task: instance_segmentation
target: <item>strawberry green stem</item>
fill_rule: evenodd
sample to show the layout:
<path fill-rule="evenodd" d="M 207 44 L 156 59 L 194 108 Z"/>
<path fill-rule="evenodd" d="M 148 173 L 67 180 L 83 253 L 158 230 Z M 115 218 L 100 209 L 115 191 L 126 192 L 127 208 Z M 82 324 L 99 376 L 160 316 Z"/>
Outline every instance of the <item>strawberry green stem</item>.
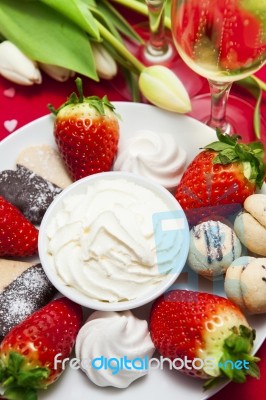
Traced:
<path fill-rule="evenodd" d="M 77 77 L 75 81 L 76 85 L 79 95 L 79 103 L 82 103 L 84 99 L 83 90 L 83 86 L 81 78 Z"/>

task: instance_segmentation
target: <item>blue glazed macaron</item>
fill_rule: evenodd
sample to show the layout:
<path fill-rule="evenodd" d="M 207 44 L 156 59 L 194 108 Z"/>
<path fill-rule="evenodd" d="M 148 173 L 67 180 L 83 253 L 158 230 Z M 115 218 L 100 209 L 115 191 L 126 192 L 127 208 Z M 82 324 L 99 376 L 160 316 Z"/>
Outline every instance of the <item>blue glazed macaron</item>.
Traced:
<path fill-rule="evenodd" d="M 211 221 L 206 221 L 192 228 L 190 232 L 190 248 L 188 258 L 188 265 L 197 273 L 208 278 L 211 278 L 215 276 L 223 275 L 234 260 L 240 257 L 242 251 L 242 247 L 240 242 L 233 230 L 230 227 L 219 221 Z"/>

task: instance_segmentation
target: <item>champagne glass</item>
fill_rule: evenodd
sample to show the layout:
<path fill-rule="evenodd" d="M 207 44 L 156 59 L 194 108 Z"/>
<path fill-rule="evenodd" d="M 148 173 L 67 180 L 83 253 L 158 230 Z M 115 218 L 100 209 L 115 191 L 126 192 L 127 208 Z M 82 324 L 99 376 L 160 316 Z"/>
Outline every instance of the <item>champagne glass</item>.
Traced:
<path fill-rule="evenodd" d="M 147 32 L 147 36 L 145 45 L 141 49 L 141 55 L 140 57 L 144 63 L 149 64 L 149 63 L 154 64 L 165 62 L 169 62 L 173 57 L 175 49 L 174 50 L 173 42 L 167 37 L 164 25 L 165 9 L 166 4 L 168 0 L 145 0 L 148 10 L 148 19 L 149 19 Z"/>
<path fill-rule="evenodd" d="M 262 67 L 266 59 L 266 0 L 172 0 L 171 18 L 172 24 L 172 33 L 176 47 L 180 55 L 187 65 L 198 74 L 207 79 L 210 87 L 211 101 L 211 111 L 209 119 L 203 118 L 208 125 L 214 128 L 218 127 L 225 133 L 241 132 L 238 127 L 237 114 L 233 114 L 233 120 L 229 122 L 226 117 L 227 101 L 232 83 L 250 75 Z M 243 111 L 244 103 L 239 105 L 239 113 Z"/>
<path fill-rule="evenodd" d="M 165 20 L 165 11 L 167 4 L 167 0 L 145 0 L 148 12 L 148 20 L 149 21 L 133 25 L 134 28 L 144 41 L 144 44 L 126 41 L 126 45 L 134 56 L 140 60 L 143 64 L 147 66 L 159 64 L 170 68 L 179 78 L 185 85 L 190 96 L 193 96 L 199 92 L 203 85 L 202 79 L 189 68 L 180 57 L 176 50 L 173 40 L 171 32 L 165 29 L 164 18 Z M 118 76 L 117 78 L 112 80 L 111 84 L 126 100 L 130 100 L 130 94 L 125 80 Z"/>

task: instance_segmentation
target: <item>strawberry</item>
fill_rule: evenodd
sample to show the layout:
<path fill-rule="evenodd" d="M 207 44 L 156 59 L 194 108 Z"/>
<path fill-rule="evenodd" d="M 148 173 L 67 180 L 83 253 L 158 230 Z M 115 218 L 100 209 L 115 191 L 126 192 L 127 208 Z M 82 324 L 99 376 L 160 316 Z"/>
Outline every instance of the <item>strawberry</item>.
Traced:
<path fill-rule="evenodd" d="M 17 208 L 7 201 L 4 197 L 0 196 L 0 256 L 18 256 L 20 257 L 29 256 L 37 253 L 38 231 L 30 221 L 24 217 L 24 216 Z"/>
<path fill-rule="evenodd" d="M 56 116 L 54 124 L 54 137 L 60 153 L 65 165 L 74 181 L 89 175 L 110 170 L 117 152 L 119 136 L 119 125 L 113 106 L 105 95 L 101 100 L 98 96 L 84 97 L 83 95 L 81 78 L 75 80 L 79 94 L 79 98 L 75 92 L 71 94 L 67 101 L 56 110 L 50 104 L 48 107 Z"/>
<path fill-rule="evenodd" d="M 62 372 L 62 363 L 55 364 L 56 355 L 60 354 L 60 359 L 62 360 L 69 357 L 77 335 L 82 323 L 82 307 L 64 297 L 62 297 L 51 302 L 30 316 L 20 324 L 16 326 L 9 332 L 0 345 L 0 383 L 6 389 L 4 395 L 5 399 L 22 400 L 33 400 L 37 399 L 36 389 L 44 389 L 58 379 Z"/>
<path fill-rule="evenodd" d="M 150 321 L 151 338 L 155 346 L 162 356 L 172 360 L 179 359 L 178 367 L 183 367 L 182 372 L 205 379 L 210 378 L 203 387 L 209 388 L 222 377 L 226 377 L 233 381 L 240 383 L 244 382 L 247 374 L 258 377 L 259 371 L 256 363 L 259 359 L 250 355 L 252 349 L 255 332 L 251 329 L 239 308 L 226 298 L 207 293 L 201 293 L 185 290 L 173 290 L 163 295 L 154 302 L 151 310 Z M 237 369 L 232 365 L 238 360 L 242 360 L 241 368 Z M 185 363 L 181 365 L 180 359 Z"/>
<path fill-rule="evenodd" d="M 261 187 L 265 178 L 266 166 L 263 160 L 264 156 L 264 148 L 262 142 L 252 142 L 248 144 L 238 143 L 240 137 L 235 135 L 231 136 L 222 134 L 217 130 L 218 141 L 212 143 L 206 146 L 204 150 L 198 154 L 190 164 L 182 177 L 177 189 L 175 196 L 186 213 L 190 224 L 194 224 L 204 217 L 212 217 L 215 212 L 222 215 L 235 209 L 239 209 L 239 205 L 242 205 L 245 199 L 250 195 L 254 193 L 257 187 Z M 227 208 L 222 206 L 227 204 Z"/>

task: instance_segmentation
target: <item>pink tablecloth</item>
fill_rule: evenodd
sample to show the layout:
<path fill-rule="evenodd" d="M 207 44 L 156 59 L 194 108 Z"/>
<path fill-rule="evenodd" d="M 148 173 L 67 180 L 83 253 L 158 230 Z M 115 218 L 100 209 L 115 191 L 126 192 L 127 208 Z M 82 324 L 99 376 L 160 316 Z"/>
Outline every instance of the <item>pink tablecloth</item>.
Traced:
<path fill-rule="evenodd" d="M 70 92 L 75 90 L 74 80 L 70 80 L 66 83 L 62 84 L 44 76 L 43 83 L 41 86 L 36 85 L 32 87 L 24 87 L 13 84 L 0 77 L 0 140 L 11 134 L 14 130 L 35 119 L 48 113 L 47 104 L 49 102 L 56 106 L 60 105 L 65 99 Z M 261 359 L 260 365 L 261 371 L 261 379 L 259 380 L 248 378 L 246 384 L 240 385 L 231 383 L 219 393 L 213 396 L 212 400 L 236 399 L 247 400 L 253 399 L 256 400 L 266 400 L 266 341 L 257 354 Z M 123 100 L 120 94 L 116 92 L 108 82 L 95 83 L 85 79 L 84 84 L 85 91 L 87 95 L 96 95 L 101 96 L 108 94 L 109 99 L 113 101 L 118 100 Z M 266 80 L 266 68 L 260 72 L 260 76 Z M 253 99 L 242 92 L 237 93 L 246 97 L 252 103 L 254 103 Z M 264 100 L 262 109 L 266 116 L 266 101 Z"/>

